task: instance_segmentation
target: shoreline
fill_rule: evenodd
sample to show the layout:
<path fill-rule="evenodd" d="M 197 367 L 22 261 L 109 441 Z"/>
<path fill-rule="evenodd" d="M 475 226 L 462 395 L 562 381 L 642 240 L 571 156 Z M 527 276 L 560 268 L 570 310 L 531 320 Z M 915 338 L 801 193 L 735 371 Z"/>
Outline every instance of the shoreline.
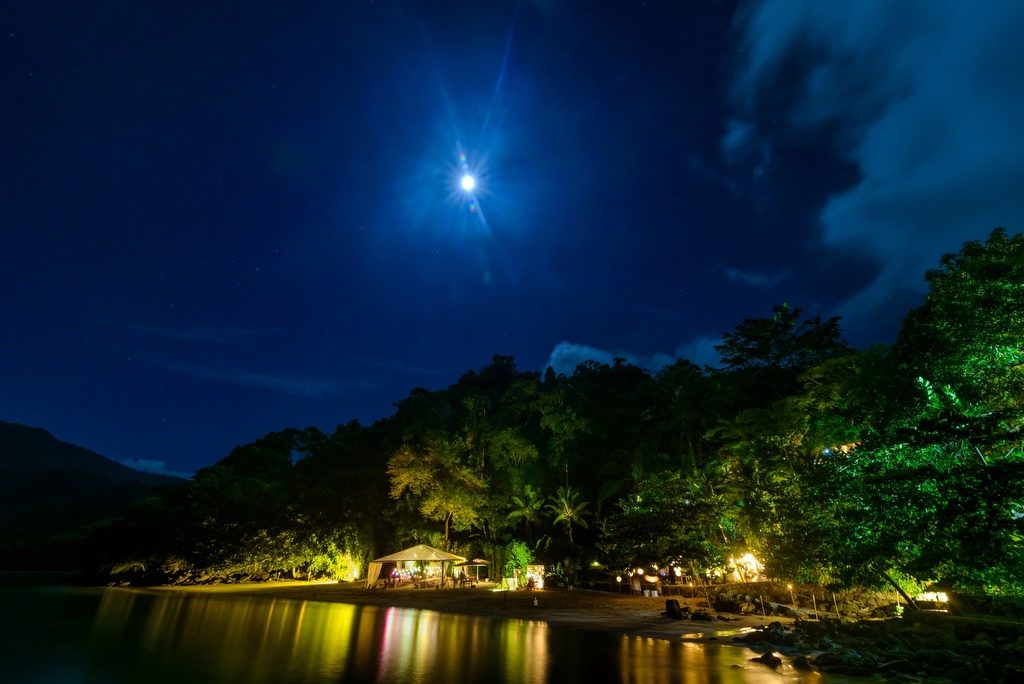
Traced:
<path fill-rule="evenodd" d="M 873 677 L 873 681 L 920 681 L 934 678 L 939 681 L 1020 681 L 1024 670 L 1020 657 L 1024 652 L 1024 623 L 923 612 L 900 618 L 846 622 L 838 620 L 810 621 L 774 616 L 728 614 L 720 621 L 717 611 L 707 611 L 712 620 L 674 619 L 664 614 L 665 596 L 654 598 L 583 589 L 497 592 L 487 583 L 475 588 L 365 590 L 360 583 L 308 582 L 289 582 L 123 587 L 124 591 L 147 594 L 182 594 L 194 597 L 238 597 L 424 610 L 498 620 L 523 620 L 544 624 L 554 630 L 582 631 L 692 645 L 738 647 L 757 657 L 745 657 L 785 676 L 802 670 L 840 677 Z M 672 597 L 692 612 L 706 605 L 705 597 Z"/>
<path fill-rule="evenodd" d="M 710 613 L 712 620 L 674 619 L 664 615 L 666 597 L 633 596 L 586 589 L 494 592 L 485 584 L 472 588 L 367 590 L 354 583 L 324 583 L 296 581 L 287 582 L 147 587 L 146 590 L 286 599 L 290 600 L 344 603 L 365 606 L 408 608 L 492 618 L 543 621 L 553 627 L 702 643 L 733 644 L 750 648 L 750 644 L 732 639 L 774 622 L 789 626 L 795 620 L 779 616 L 725 615 L 727 620 L 714 619 L 720 614 L 708 608 L 706 598 L 673 596 L 683 606 L 695 611 L 702 607 Z"/>

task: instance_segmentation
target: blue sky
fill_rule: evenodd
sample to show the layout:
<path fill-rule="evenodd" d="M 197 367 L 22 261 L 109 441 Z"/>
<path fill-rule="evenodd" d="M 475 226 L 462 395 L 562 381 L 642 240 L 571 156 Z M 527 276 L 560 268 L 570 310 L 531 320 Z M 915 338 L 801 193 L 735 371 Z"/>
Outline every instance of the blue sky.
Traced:
<path fill-rule="evenodd" d="M 1024 8 L 1015 2 L 714 3 L 402 2 L 279 4 L 15 3 L 1 33 L 0 269 L 0 418 L 32 424 L 117 459 L 184 474 L 271 430 L 381 418 L 414 387 L 442 388 L 498 353 L 514 355 L 521 368 L 569 372 L 579 360 L 623 357 L 653 370 L 680 356 L 711 364 L 718 336 L 783 300 L 814 314 L 843 316 L 844 333 L 856 345 L 893 341 L 901 315 L 921 301 L 925 272 L 943 254 L 1002 225 L 1017 233 L 1022 216 L 1024 90 Z M 464 168 L 479 177 L 472 196 L 457 187 Z"/>

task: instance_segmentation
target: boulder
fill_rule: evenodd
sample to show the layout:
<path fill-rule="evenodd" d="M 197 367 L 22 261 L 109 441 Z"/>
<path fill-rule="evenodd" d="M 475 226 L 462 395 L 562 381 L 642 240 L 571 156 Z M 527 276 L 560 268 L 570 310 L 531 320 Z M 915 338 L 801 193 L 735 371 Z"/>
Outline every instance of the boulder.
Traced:
<path fill-rule="evenodd" d="M 758 657 L 749 659 L 752 662 L 758 662 L 774 669 L 778 668 L 783 662 L 781 658 L 770 651 Z"/>
<path fill-rule="evenodd" d="M 741 612 L 741 602 L 731 596 L 725 594 L 721 594 L 716 597 L 714 603 L 714 609 L 721 612 L 726 612 L 737 613 Z"/>
<path fill-rule="evenodd" d="M 675 599 L 666 599 L 665 604 L 665 614 L 669 617 L 675 619 L 683 619 L 684 615 L 683 611 L 680 606 L 679 601 Z"/>
<path fill-rule="evenodd" d="M 812 669 L 811 660 L 806 656 L 799 656 L 793 659 L 792 665 L 795 670 L 807 671 Z"/>

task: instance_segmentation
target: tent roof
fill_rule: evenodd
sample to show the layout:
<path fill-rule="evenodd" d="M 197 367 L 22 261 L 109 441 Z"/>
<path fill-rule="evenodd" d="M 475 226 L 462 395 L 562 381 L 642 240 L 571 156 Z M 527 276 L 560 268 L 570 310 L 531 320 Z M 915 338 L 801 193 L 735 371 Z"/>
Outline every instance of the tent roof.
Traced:
<path fill-rule="evenodd" d="M 439 549 L 422 544 L 420 544 L 386 556 L 376 559 L 372 562 L 425 561 L 466 561 L 464 557 L 451 554 Z"/>
<path fill-rule="evenodd" d="M 471 560 L 467 560 L 457 563 L 455 567 L 487 566 L 490 565 L 488 561 L 481 559 L 473 559 Z"/>

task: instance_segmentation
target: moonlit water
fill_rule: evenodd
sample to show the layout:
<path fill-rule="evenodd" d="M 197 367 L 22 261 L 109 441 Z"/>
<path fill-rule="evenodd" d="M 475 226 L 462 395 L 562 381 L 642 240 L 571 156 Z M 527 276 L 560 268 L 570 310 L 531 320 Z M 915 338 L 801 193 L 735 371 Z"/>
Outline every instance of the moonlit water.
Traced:
<path fill-rule="evenodd" d="M 837 680 L 786 670 L 780 674 L 747 659 L 757 654 L 745 649 L 551 628 L 542 622 L 444 614 L 432 611 L 186 592 L 151 592 L 122 589 L 35 589 L 3 592 L 4 610 L 0 635 L 0 680 L 14 682 L 171 682 L 182 684 L 229 682 L 600 682 L 615 681 L 657 684 L 672 682 L 761 682 Z"/>

